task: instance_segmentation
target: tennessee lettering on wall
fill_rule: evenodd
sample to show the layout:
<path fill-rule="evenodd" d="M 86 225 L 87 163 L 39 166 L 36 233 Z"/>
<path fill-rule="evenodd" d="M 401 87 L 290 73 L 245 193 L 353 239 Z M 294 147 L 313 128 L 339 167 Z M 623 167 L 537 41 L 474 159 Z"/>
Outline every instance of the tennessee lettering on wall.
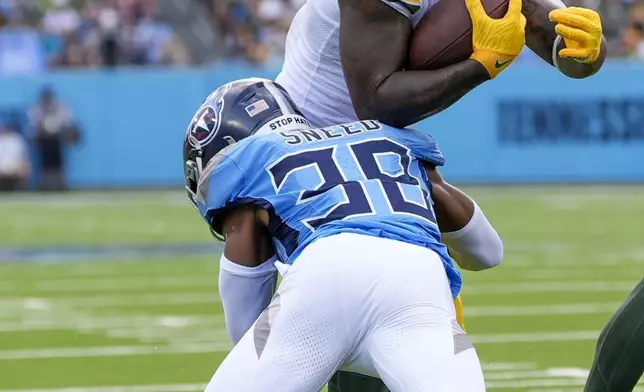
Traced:
<path fill-rule="evenodd" d="M 528 99 L 506 100 L 500 101 L 497 106 L 497 117 L 498 121 L 497 136 L 500 143 L 505 144 L 556 144 L 587 143 L 604 144 L 644 142 L 644 97 L 621 99 L 558 100 L 546 99 L 542 100 Z"/>

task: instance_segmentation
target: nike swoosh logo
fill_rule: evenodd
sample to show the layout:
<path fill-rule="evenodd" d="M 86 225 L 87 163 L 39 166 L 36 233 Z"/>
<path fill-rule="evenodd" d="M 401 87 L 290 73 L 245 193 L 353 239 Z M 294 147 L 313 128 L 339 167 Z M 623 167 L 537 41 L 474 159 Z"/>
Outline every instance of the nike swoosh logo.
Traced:
<path fill-rule="evenodd" d="M 501 63 L 497 57 L 497 59 L 495 64 L 495 68 L 501 68 L 513 60 L 514 59 L 510 59 L 506 61 L 502 62 Z"/>

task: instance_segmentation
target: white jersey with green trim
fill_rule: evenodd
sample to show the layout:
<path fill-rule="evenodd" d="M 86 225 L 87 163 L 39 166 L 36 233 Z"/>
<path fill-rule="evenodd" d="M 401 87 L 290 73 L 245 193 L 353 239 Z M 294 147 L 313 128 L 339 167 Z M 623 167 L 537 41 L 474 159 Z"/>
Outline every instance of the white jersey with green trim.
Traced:
<path fill-rule="evenodd" d="M 283 68 L 276 81 L 283 86 L 314 127 L 323 127 L 357 120 L 345 81 L 341 63 L 339 46 L 340 13 L 338 0 L 308 0 L 299 10 L 292 23 L 286 39 L 286 53 Z M 438 0 L 380 0 L 409 18 L 414 27 L 422 17 Z"/>

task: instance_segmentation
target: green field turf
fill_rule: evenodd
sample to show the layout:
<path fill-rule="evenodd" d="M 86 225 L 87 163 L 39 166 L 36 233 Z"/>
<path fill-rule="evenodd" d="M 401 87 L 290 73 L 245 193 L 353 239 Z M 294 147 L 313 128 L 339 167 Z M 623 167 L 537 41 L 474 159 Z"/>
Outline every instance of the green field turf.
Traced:
<path fill-rule="evenodd" d="M 97 260 L 90 247 L 80 257 L 59 252 L 55 260 L 0 262 L 0 391 L 61 392 L 176 392 L 201 390 L 229 349 L 217 292 L 218 255 L 176 253 L 131 255 L 126 260 L 106 252 Z M 644 219 L 644 187 L 566 187 L 512 188 L 469 188 L 506 242 L 505 264 L 492 271 L 464 274 L 464 298 L 467 327 L 480 353 L 490 391 L 523 392 L 580 392 L 593 355 L 595 339 L 606 320 L 644 273 L 644 244 L 641 236 Z M 0 257 L 9 247 L 41 249 L 87 245 L 109 245 L 118 250 L 134 245 L 204 244 L 211 241 L 210 234 L 180 192 L 94 193 L 41 196 L 21 195 L 0 198 Z"/>

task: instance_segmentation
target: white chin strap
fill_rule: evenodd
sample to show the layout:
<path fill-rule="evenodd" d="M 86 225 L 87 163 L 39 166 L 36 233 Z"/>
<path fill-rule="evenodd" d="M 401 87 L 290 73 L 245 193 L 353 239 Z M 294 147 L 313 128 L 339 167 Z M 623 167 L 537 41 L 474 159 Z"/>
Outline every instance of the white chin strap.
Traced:
<path fill-rule="evenodd" d="M 270 121 L 261 127 L 254 135 L 262 135 L 276 132 L 297 130 L 306 129 L 311 127 L 309 122 L 303 117 L 299 115 L 282 115 Z"/>

